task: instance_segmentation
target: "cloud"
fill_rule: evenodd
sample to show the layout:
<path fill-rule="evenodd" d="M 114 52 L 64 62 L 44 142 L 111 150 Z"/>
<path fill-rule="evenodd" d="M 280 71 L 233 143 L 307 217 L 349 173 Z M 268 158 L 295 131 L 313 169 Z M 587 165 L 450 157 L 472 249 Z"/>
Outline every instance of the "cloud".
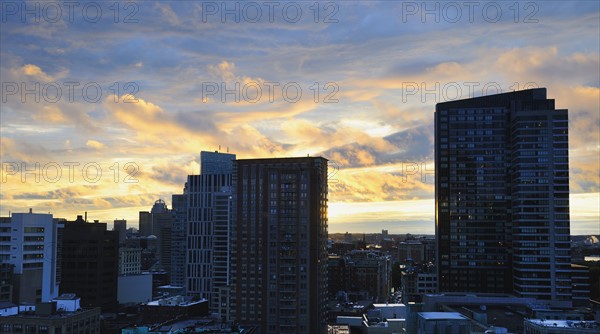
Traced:
<path fill-rule="evenodd" d="M 214 128 L 206 118 L 204 123 L 187 124 L 179 123 L 177 117 L 172 113 L 165 111 L 160 106 L 137 97 L 137 103 L 113 103 L 112 97 L 109 97 L 105 100 L 104 105 L 110 116 L 118 125 L 127 128 L 132 134 L 138 143 L 143 143 L 157 145 L 162 147 L 167 150 L 175 150 L 175 152 L 187 151 L 192 152 L 194 143 L 202 142 L 206 145 L 212 145 L 216 139 L 210 136 Z M 209 130 L 206 134 L 193 129 L 203 128 Z"/>
<path fill-rule="evenodd" d="M 22 67 L 21 70 L 25 75 L 34 77 L 35 78 L 44 81 L 48 82 L 53 81 L 53 78 L 49 76 L 41 70 L 41 68 L 35 65 L 31 64 L 27 64 Z"/>
<path fill-rule="evenodd" d="M 18 193 L 11 198 L 18 200 L 23 199 L 33 200 L 38 199 L 45 199 L 49 200 L 52 199 L 67 200 L 78 197 L 82 196 L 86 196 L 93 192 L 98 190 L 99 186 L 87 185 L 75 185 L 77 186 L 72 186 L 49 191 L 34 192 Z"/>
<path fill-rule="evenodd" d="M 168 24 L 176 26 L 181 24 L 181 21 L 173 10 L 169 4 L 165 4 L 159 2 L 154 5 L 157 7 L 162 17 Z"/>
<path fill-rule="evenodd" d="M 22 140 L 17 141 L 11 138 L 5 137 L 0 137 L 0 150 L 2 153 L 2 158 L 3 162 L 16 162 L 33 163 L 38 162 L 42 159 L 47 159 L 52 156 L 51 152 L 49 150 L 39 143 L 33 143 Z"/>
<path fill-rule="evenodd" d="M 362 220 L 386 226 L 396 221 L 409 225 L 413 222 L 431 223 L 433 206 L 422 206 L 422 214 L 410 215 L 391 206 L 417 205 L 414 199 L 433 199 L 433 186 L 405 170 L 410 163 L 433 165 L 433 112 L 435 103 L 449 99 L 442 87 L 457 82 L 462 88 L 462 97 L 468 97 L 466 82 L 476 82 L 475 95 L 481 95 L 483 85 L 494 81 L 506 91 L 532 83 L 548 88 L 549 98 L 555 98 L 558 108 L 569 108 L 571 193 L 578 194 L 597 193 L 600 186 L 598 177 L 600 88 L 598 54 L 599 5 L 595 2 L 560 3 L 541 2 L 536 24 L 515 23 L 507 6 L 501 22 L 489 23 L 478 16 L 474 22 L 421 22 L 418 14 L 411 23 L 403 22 L 401 2 L 339 2 L 336 24 L 323 22 L 326 12 L 320 11 L 317 24 L 307 2 L 300 23 L 288 24 L 277 11 L 275 21 L 222 23 L 218 14 L 209 22 L 202 22 L 202 7 L 194 2 L 140 3 L 136 24 L 115 24 L 109 16 L 94 24 L 76 17 L 76 22 L 22 24 L 17 16 L 1 28 L 2 82 L 98 82 L 103 88 L 103 98 L 98 104 L 81 101 L 36 102 L 29 98 L 24 104 L 19 93 L 2 105 L 1 161 L 63 161 L 98 162 L 107 169 L 106 178 L 90 189 L 65 190 L 74 184 L 21 183 L 18 175 L 2 186 L 2 211 L 32 207 L 66 216 L 86 209 L 105 220 L 120 216 L 135 220 L 139 209 L 147 210 L 159 196 L 168 200 L 170 194 L 180 192 L 186 175 L 197 173 L 197 152 L 227 146 L 241 158 L 321 155 L 341 165 L 330 188 L 331 206 L 338 202 L 364 207 L 387 202 L 390 206 L 344 218 L 343 222 L 359 225 Z M 278 93 L 272 102 L 265 97 L 257 102 L 221 100 L 219 96 L 203 100 L 202 83 L 223 82 L 229 88 L 254 82 L 262 85 L 266 82 L 295 82 L 303 87 L 302 100 L 291 104 Z M 111 167 L 118 162 L 121 182 L 126 174 L 123 168 L 128 161 L 139 166 L 136 184 L 114 183 Z M 138 84 L 137 103 L 123 103 L 125 82 Z M 328 82 L 336 83 L 338 103 L 323 103 Z M 586 212 L 586 226 L 595 215 L 576 202 L 571 213 Z M 416 83 L 419 90 L 415 95 L 406 95 L 405 83 Z M 437 83 L 442 90 L 430 94 L 422 88 L 434 89 Z M 131 12 L 120 10 L 120 21 Z M 318 82 L 319 102 L 313 100 Z"/>
<path fill-rule="evenodd" d="M 335 176 L 337 182 L 330 183 L 329 187 L 332 193 L 330 197 L 333 202 L 369 202 L 422 199 L 432 198 L 434 189 L 432 182 L 432 175 L 428 175 L 421 174 L 419 165 L 404 163 L 399 163 L 401 164 L 390 166 L 391 172 L 378 171 L 377 168 L 373 169 L 369 168 L 346 169 L 342 168 Z"/>
<path fill-rule="evenodd" d="M 56 76 L 53 76 L 46 73 L 37 65 L 33 64 L 24 64 L 17 72 L 21 74 L 32 79 L 46 83 L 53 82 L 64 77 L 68 74 L 68 70 L 64 69 L 56 74 Z"/>
<path fill-rule="evenodd" d="M 86 142 L 86 146 L 93 149 L 101 149 L 105 147 L 105 146 L 102 142 L 94 140 L 87 140 Z"/>
<path fill-rule="evenodd" d="M 234 73 L 235 69 L 235 64 L 224 60 L 216 65 L 208 65 L 208 71 L 214 76 L 220 78 L 225 81 L 229 82 L 235 80 L 236 77 Z"/>

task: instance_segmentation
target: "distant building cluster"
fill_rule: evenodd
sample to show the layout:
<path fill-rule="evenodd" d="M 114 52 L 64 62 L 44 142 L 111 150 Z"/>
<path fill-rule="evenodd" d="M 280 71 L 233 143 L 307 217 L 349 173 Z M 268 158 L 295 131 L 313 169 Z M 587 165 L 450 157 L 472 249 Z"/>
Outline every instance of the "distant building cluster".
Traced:
<path fill-rule="evenodd" d="M 0 333 L 113 333 L 136 334 L 159 333 L 350 334 L 441 333 L 524 334 L 600 333 L 600 302 L 589 298 L 600 290 L 597 269 L 584 265 L 587 258 L 600 254 L 597 235 L 571 240 L 569 225 L 568 111 L 554 109 L 554 101 L 546 98 L 545 88 L 522 91 L 437 104 L 435 118 L 436 196 L 436 236 L 391 233 L 385 229 L 375 234 L 328 234 L 328 161 L 320 157 L 237 159 L 235 154 L 201 151 L 199 175 L 189 175 L 181 193 L 172 195 L 170 208 L 161 198 L 147 211 L 139 211 L 139 226 L 128 228 L 126 219 L 114 219 L 112 232 L 106 224 L 79 214 L 73 221 L 31 211 L 0 218 Z"/>
<path fill-rule="evenodd" d="M 391 287 L 391 274 L 392 266 L 391 257 L 379 251 L 369 250 L 353 250 L 343 256 L 330 255 L 328 259 L 328 286 L 330 296 L 346 301 L 349 300 L 371 300 L 377 302 L 386 302 L 389 296 Z"/>

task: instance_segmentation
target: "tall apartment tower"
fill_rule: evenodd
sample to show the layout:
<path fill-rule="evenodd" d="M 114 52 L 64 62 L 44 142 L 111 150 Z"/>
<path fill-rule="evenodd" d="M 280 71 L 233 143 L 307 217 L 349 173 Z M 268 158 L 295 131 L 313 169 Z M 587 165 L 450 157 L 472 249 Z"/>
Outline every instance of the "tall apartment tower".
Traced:
<path fill-rule="evenodd" d="M 188 295 L 209 299 L 210 312 L 218 312 L 221 298 L 228 295 L 222 296 L 221 289 L 229 286 L 230 274 L 229 266 L 230 246 L 230 219 L 229 214 L 230 208 L 233 161 L 237 158 L 234 154 L 202 151 L 200 157 L 200 175 L 189 175 L 186 186 L 187 202 L 187 266 L 186 289 Z"/>
<path fill-rule="evenodd" d="M 113 231 L 117 232 L 118 234 L 119 244 L 124 243 L 126 238 L 127 230 L 127 221 L 124 219 L 116 219 L 114 220 Z"/>
<path fill-rule="evenodd" d="M 186 266 L 186 257 L 187 249 L 186 245 L 187 231 L 187 187 L 186 187 L 183 194 L 172 194 L 172 205 L 173 221 L 171 235 L 171 285 L 185 288 Z"/>
<path fill-rule="evenodd" d="M 146 237 L 152 235 L 153 231 L 152 230 L 152 217 L 150 212 L 146 211 L 140 211 L 139 214 L 139 235 L 142 236 Z"/>
<path fill-rule="evenodd" d="M 101 307 L 103 311 L 117 311 L 117 284 L 119 268 L 118 232 L 107 230 L 107 224 L 96 221 L 88 224 L 80 214 L 76 220 L 64 223 L 63 245 L 62 252 L 63 257 L 62 264 L 62 280 L 60 286 L 61 293 L 74 293 L 81 298 L 81 307 Z"/>
<path fill-rule="evenodd" d="M 49 301 L 59 296 L 59 285 L 61 281 L 61 258 L 60 254 L 63 225 L 49 214 L 30 213 L 13 213 L 11 217 L 0 217 L 0 263 L 12 265 L 12 302 L 16 304 L 26 303 L 31 304 Z"/>
<path fill-rule="evenodd" d="M 265 333 L 281 334 L 288 333 L 326 334 L 327 271 L 327 160 L 320 157 L 283 158 L 236 160 L 233 179 L 234 189 L 234 203 L 232 213 L 232 239 L 231 266 L 233 285 L 231 303 L 232 317 L 241 324 L 252 324 L 260 326 Z"/>
<path fill-rule="evenodd" d="M 156 201 L 151 209 L 150 214 L 152 230 L 152 235 L 157 236 L 157 249 L 158 269 L 165 270 L 170 276 L 171 271 L 172 251 L 172 229 L 174 221 L 174 215 L 163 200 L 161 199 Z"/>
<path fill-rule="evenodd" d="M 554 100 L 546 98 L 546 88 L 539 88 L 436 104 L 435 121 L 436 197 L 436 234 L 438 250 L 437 256 L 440 291 L 481 292 L 503 292 L 546 300 L 557 305 L 569 305 L 571 297 L 570 261 L 568 135 L 567 110 L 555 110 Z"/>

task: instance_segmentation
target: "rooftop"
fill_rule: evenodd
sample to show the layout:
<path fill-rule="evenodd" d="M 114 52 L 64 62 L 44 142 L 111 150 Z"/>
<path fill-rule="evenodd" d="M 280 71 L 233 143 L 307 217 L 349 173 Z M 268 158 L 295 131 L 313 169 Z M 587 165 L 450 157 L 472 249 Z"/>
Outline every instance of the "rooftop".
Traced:
<path fill-rule="evenodd" d="M 80 299 L 75 295 L 77 294 L 71 293 L 63 293 L 58 297 L 53 300 L 75 300 Z"/>
<path fill-rule="evenodd" d="M 376 308 L 384 308 L 389 307 L 387 308 L 400 307 L 405 307 L 405 304 L 399 303 L 390 303 L 388 304 L 374 304 L 372 305 Z"/>
<path fill-rule="evenodd" d="M 529 322 L 539 326 L 548 327 L 576 328 L 583 329 L 595 329 L 600 331 L 600 325 L 595 321 L 582 321 L 560 320 L 553 320 L 533 319 L 529 319 L 525 322 Z"/>
<path fill-rule="evenodd" d="M 463 320 L 468 320 L 468 318 L 456 312 L 419 312 L 418 315 L 422 318 L 426 320 L 460 320 L 465 319 Z"/>
<path fill-rule="evenodd" d="M 373 304 L 371 300 L 363 300 L 359 301 L 352 303 L 353 302 L 347 303 L 342 303 L 335 301 L 329 301 L 328 305 L 331 311 L 336 312 L 346 312 L 361 313 L 365 311 L 369 307 Z"/>
<path fill-rule="evenodd" d="M 53 319 L 68 318 L 77 315 L 85 313 L 92 313 L 96 312 L 100 315 L 100 308 L 98 307 L 96 308 L 78 309 L 77 311 L 73 311 L 59 312 L 52 314 L 36 314 L 34 311 L 22 312 L 18 314 L 5 317 L 8 318 L 28 318 L 26 319 L 34 318 Z"/>
<path fill-rule="evenodd" d="M 0 302 L 0 309 L 10 308 L 15 307 L 16 307 L 18 306 L 14 304 L 9 302 Z"/>
<path fill-rule="evenodd" d="M 147 306 L 176 306 L 185 307 L 207 302 L 206 298 L 197 301 L 193 301 L 188 299 L 181 296 L 173 296 L 171 297 L 163 298 L 146 303 Z"/>

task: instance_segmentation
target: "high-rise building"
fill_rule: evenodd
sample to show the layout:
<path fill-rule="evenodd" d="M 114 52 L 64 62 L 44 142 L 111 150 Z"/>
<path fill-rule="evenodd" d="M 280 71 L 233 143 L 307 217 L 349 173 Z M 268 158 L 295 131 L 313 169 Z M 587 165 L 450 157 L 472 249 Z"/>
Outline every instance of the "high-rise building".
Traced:
<path fill-rule="evenodd" d="M 581 265 L 573 264 L 571 265 L 572 275 L 572 283 L 573 307 L 590 307 L 590 280 L 591 282 L 590 276 L 589 267 Z M 596 283 L 600 286 L 600 281 Z"/>
<path fill-rule="evenodd" d="M 186 192 L 188 201 L 187 230 L 187 282 L 186 287 L 188 295 L 209 299 L 209 307 L 212 312 L 219 312 L 222 297 L 227 299 L 227 290 L 222 290 L 229 285 L 230 275 L 229 264 L 230 240 L 229 236 L 230 226 L 230 216 L 229 218 L 233 162 L 237 157 L 233 154 L 202 151 L 200 157 L 201 171 L 200 175 L 189 175 L 186 187 Z"/>
<path fill-rule="evenodd" d="M 523 297 L 532 297 L 567 306 L 571 298 L 570 263 L 568 137 L 567 110 L 555 110 L 554 100 L 546 98 L 546 88 L 540 88 L 441 103 L 437 104 L 435 115 L 436 198 L 436 232 L 438 251 L 439 291 L 484 292 L 511 292 Z"/>
<path fill-rule="evenodd" d="M 153 231 L 152 226 L 152 218 L 150 212 L 146 211 L 140 211 L 139 214 L 139 235 L 145 237 L 152 235 Z"/>
<path fill-rule="evenodd" d="M 171 243 L 171 285 L 185 288 L 186 266 L 186 253 L 187 248 L 186 244 L 187 234 L 187 187 L 182 194 L 172 194 L 172 209 L 173 217 Z"/>
<path fill-rule="evenodd" d="M 119 244 L 124 243 L 125 239 L 126 239 L 127 229 L 127 221 L 124 219 L 116 219 L 114 220 L 113 231 L 117 232 L 118 234 Z"/>
<path fill-rule="evenodd" d="M 169 282 L 169 278 L 172 270 L 171 265 L 173 258 L 173 239 L 173 228 L 175 223 L 175 212 L 169 209 L 163 199 L 158 199 L 153 205 L 150 211 L 139 211 L 139 237 L 145 237 L 149 241 L 145 248 L 145 252 L 149 257 L 150 262 L 149 266 L 152 270 L 166 273 L 167 283 Z M 152 244 L 157 244 L 154 248 Z"/>
<path fill-rule="evenodd" d="M 232 316 L 238 323 L 259 325 L 265 333 L 326 333 L 327 273 L 327 193 L 327 160 L 320 157 L 283 158 L 236 160 L 233 179 L 234 191 L 234 203 L 232 211 L 232 237 L 231 266 L 233 285 L 231 302 Z"/>
<path fill-rule="evenodd" d="M 12 284 L 12 295 L 13 303 L 18 304 L 24 303 L 33 304 L 43 302 L 48 302 L 54 298 L 58 297 L 59 287 L 61 280 L 60 264 L 61 258 L 59 250 L 61 241 L 63 225 L 53 218 L 51 214 L 38 214 L 30 211 L 29 213 L 13 213 L 11 217 L 1 217 L 0 222 L 0 259 L 2 263 L 12 264 L 13 279 Z"/>
<path fill-rule="evenodd" d="M 13 300 L 13 283 L 14 265 L 6 262 L 0 262 L 0 303 L 5 302 L 11 303 Z M 6 249 L 8 247 L 2 247 Z"/>
<path fill-rule="evenodd" d="M 158 199 L 154 204 L 150 212 L 152 228 L 152 235 L 157 236 L 157 252 L 158 268 L 165 271 L 170 274 L 171 270 L 172 250 L 172 229 L 174 220 L 173 213 L 168 208 L 165 202 L 161 199 Z"/>
<path fill-rule="evenodd" d="M 63 256 L 62 265 L 62 280 L 60 285 L 61 293 L 74 293 L 81 298 L 81 307 L 101 307 L 103 311 L 116 311 L 117 303 L 117 282 L 119 266 L 118 261 L 118 236 L 116 232 L 107 230 L 107 224 L 96 221 L 88 224 L 79 214 L 76 220 L 64 223 L 63 245 L 62 252 Z"/>

